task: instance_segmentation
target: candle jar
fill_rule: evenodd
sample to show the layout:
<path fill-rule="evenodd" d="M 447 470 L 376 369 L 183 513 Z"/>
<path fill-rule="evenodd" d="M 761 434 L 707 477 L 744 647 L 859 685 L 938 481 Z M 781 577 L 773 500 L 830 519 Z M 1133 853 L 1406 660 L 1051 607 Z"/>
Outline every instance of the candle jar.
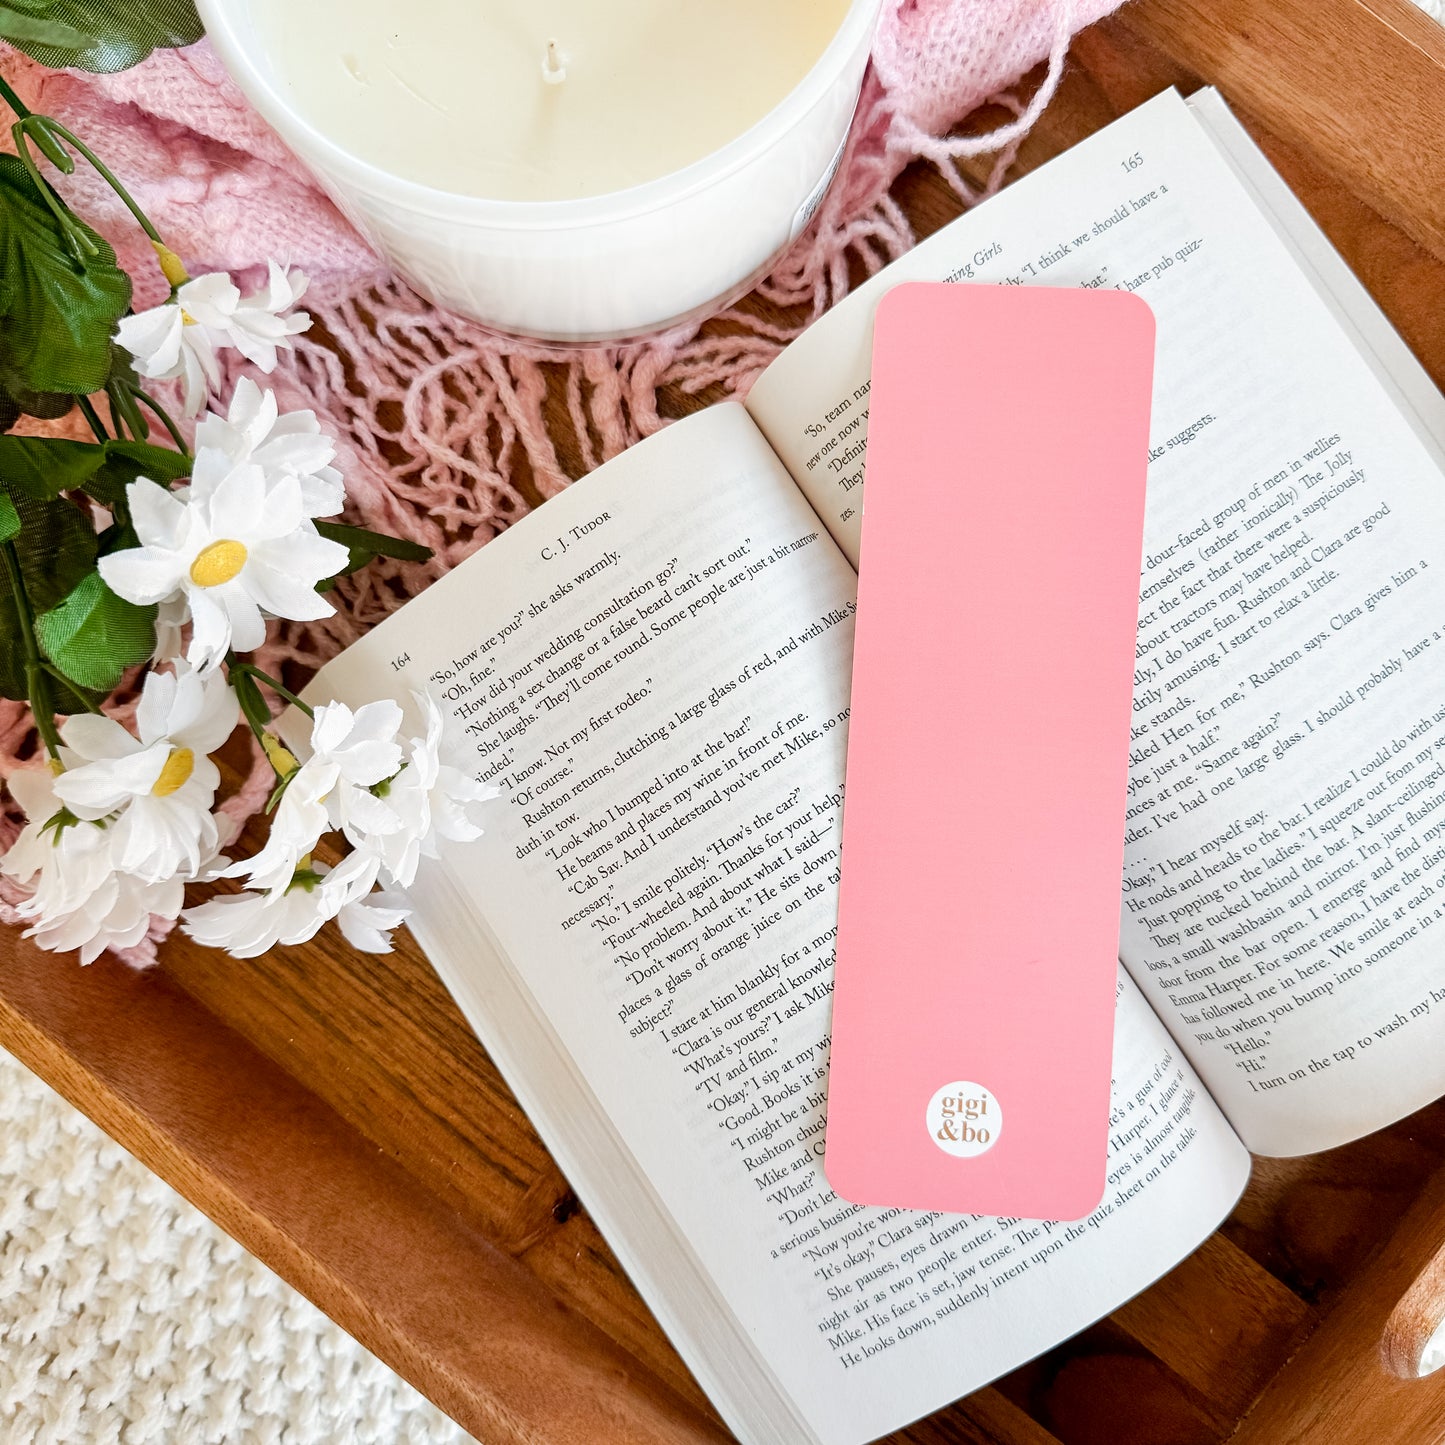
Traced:
<path fill-rule="evenodd" d="M 197 0 L 211 43 L 244 94 L 314 174 L 350 221 L 424 296 L 501 332 L 572 345 L 634 338 L 720 309 L 749 289 L 808 224 L 837 168 L 857 102 L 881 0 L 854 0 L 821 56 L 796 87 L 758 122 L 719 149 L 670 174 L 608 194 L 562 200 L 497 200 L 436 188 L 389 172 L 360 157 L 297 111 L 266 47 L 254 0 Z M 486 143 L 448 135 L 444 144 Z M 479 60 L 477 84 L 486 85 L 485 65 Z"/>

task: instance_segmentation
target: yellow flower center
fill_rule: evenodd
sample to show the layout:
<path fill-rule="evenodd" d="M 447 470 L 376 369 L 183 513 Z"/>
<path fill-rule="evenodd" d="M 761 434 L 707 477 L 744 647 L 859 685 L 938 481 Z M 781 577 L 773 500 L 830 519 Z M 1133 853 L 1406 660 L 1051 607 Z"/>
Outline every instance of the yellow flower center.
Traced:
<path fill-rule="evenodd" d="M 197 585 L 203 587 L 219 586 L 232 580 L 240 573 L 247 559 L 247 549 L 241 542 L 233 540 L 218 540 L 205 547 L 195 558 L 190 569 L 191 580 Z"/>
<path fill-rule="evenodd" d="M 169 755 L 151 791 L 154 796 L 165 797 L 172 795 L 188 781 L 194 771 L 194 754 L 191 749 L 182 747 L 173 749 Z"/>

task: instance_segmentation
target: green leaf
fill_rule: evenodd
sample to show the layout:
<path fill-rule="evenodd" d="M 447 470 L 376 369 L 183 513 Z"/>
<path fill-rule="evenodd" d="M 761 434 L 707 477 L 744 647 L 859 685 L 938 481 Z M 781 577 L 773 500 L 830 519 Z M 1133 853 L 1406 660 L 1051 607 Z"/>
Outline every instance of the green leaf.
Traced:
<path fill-rule="evenodd" d="M 189 476 L 193 465 L 193 459 L 171 449 L 142 442 L 114 440 L 104 444 L 104 462 L 83 485 L 83 490 L 90 496 L 108 506 L 112 506 L 123 497 L 128 484 L 142 477 L 162 485 Z"/>
<path fill-rule="evenodd" d="M 126 668 L 145 661 L 154 652 L 156 606 L 140 607 L 122 598 L 109 589 L 97 573 L 89 572 L 59 606 L 38 616 L 34 627 L 44 653 L 67 677 L 84 688 L 107 692 L 115 687 Z"/>
<path fill-rule="evenodd" d="M 27 51 L 34 45 L 78 51 L 94 43 L 94 38 L 66 23 L 37 15 L 17 12 L 9 5 L 0 3 L 0 37 Z"/>
<path fill-rule="evenodd" d="M 130 303 L 131 285 L 108 242 L 74 217 L 71 222 L 97 248 L 83 261 L 73 255 L 60 223 L 17 156 L 0 155 L 0 354 L 4 359 L 6 388 L 14 395 L 16 386 L 32 391 L 87 395 L 103 389 L 111 371 L 111 336 Z"/>
<path fill-rule="evenodd" d="M 19 533 L 21 526 L 19 514 L 7 495 L 0 493 L 0 544 L 10 541 Z"/>
<path fill-rule="evenodd" d="M 18 555 L 25 589 L 34 613 L 54 609 L 94 567 L 97 554 L 97 538 L 87 515 L 65 498 L 44 501 L 13 491 L 9 497 L 19 516 L 22 526 L 13 543 Z"/>
<path fill-rule="evenodd" d="M 28 695 L 24 666 L 24 644 L 20 619 L 14 598 L 4 574 L 0 572 L 0 697 L 26 702 Z"/>
<path fill-rule="evenodd" d="M 59 438 L 4 435 L 0 437 L 0 486 L 42 500 L 54 499 L 62 492 L 82 486 L 105 461 L 105 452 L 102 445 Z"/>
<path fill-rule="evenodd" d="M 70 411 L 75 404 L 74 395 L 59 393 L 34 392 L 7 379 L 3 356 L 0 356 L 0 433 L 8 432 L 24 414 L 47 420 L 58 419 Z"/>
<path fill-rule="evenodd" d="M 128 484 L 142 476 L 163 484 L 190 474 L 192 460 L 170 449 L 132 441 L 82 442 L 60 438 L 0 435 L 0 488 L 42 499 L 52 499 L 69 490 L 82 489 L 96 500 L 112 506 L 123 497 Z"/>
<path fill-rule="evenodd" d="M 339 578 L 355 572 L 380 556 L 415 562 L 427 561 L 433 554 L 431 549 L 419 544 L 372 531 L 337 523 L 320 521 L 315 523 L 318 532 L 321 536 L 345 545 L 349 552 L 347 564 L 336 574 L 318 584 L 318 591 L 327 592 Z"/>
<path fill-rule="evenodd" d="M 44 65 L 59 68 L 76 67 L 96 73 L 110 73 L 129 68 L 147 57 L 155 49 L 189 45 L 202 37 L 204 29 L 191 0 L 50 0 L 41 7 L 21 0 L 0 0 L 0 14 L 21 12 L 42 13 L 47 22 L 68 27 L 78 35 L 78 40 L 55 43 L 15 38 L 16 46 Z"/>
<path fill-rule="evenodd" d="M 28 701 L 29 695 L 25 665 L 26 640 L 18 606 L 9 581 L 9 568 L 0 573 L 0 696 L 20 701 Z M 70 713 L 87 710 L 103 701 L 105 694 L 47 675 L 43 684 L 51 699 L 54 710 L 60 713 Z M 34 571 L 33 564 L 28 566 L 17 535 L 15 550 L 20 556 L 22 572 L 26 574 L 27 594 L 31 588 Z M 28 509 L 23 501 L 15 510 L 19 516 Z M 64 503 L 55 503 L 50 506 L 69 506 Z"/>

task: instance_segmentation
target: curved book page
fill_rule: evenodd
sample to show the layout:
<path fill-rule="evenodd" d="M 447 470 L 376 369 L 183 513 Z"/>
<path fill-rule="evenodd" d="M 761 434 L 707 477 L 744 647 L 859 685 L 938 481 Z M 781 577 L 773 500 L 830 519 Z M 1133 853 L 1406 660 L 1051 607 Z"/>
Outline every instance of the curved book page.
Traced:
<path fill-rule="evenodd" d="M 1383 316 L 1212 90 L 1185 101 L 1168 91 L 989 200 L 883 271 L 790 347 L 753 388 L 748 408 L 846 552 L 856 557 L 873 308 L 886 289 L 907 278 L 1123 288 L 1148 300 L 1159 327 L 1139 629 L 1121 958 L 1251 1150 L 1279 1156 L 1320 1151 L 1384 1126 L 1445 1093 L 1445 992 L 1437 968 L 1445 926 L 1445 710 L 1437 681 L 1445 642 L 1445 404 Z M 959 396 L 960 485 L 968 485 L 968 395 Z"/>
<path fill-rule="evenodd" d="M 858 1208 L 835 1197 L 821 1171 L 841 799 L 856 576 L 741 407 L 722 405 L 640 444 L 526 518 L 326 668 L 316 687 L 351 702 L 427 688 L 442 700 L 458 755 L 504 790 L 483 840 L 448 852 L 444 867 L 419 884 L 416 932 L 651 1307 L 730 1424 L 745 1441 L 863 1442 L 948 1402 L 1083 1327 L 1156 1278 L 1210 1233 L 1243 1187 L 1248 1156 L 1131 983 L 1121 982 L 1109 1195 L 1091 1218 L 1071 1226 Z"/>

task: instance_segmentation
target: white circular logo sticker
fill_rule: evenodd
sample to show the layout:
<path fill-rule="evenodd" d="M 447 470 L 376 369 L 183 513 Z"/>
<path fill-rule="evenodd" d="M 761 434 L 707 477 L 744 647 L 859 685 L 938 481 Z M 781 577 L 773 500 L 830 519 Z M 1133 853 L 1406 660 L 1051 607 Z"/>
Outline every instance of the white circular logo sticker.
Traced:
<path fill-rule="evenodd" d="M 970 1158 L 988 1151 L 998 1141 L 1003 1122 L 1001 1109 L 995 1096 L 982 1085 L 967 1081 L 955 1081 L 940 1088 L 929 1101 L 926 1118 L 929 1135 L 938 1148 L 955 1157 Z"/>

